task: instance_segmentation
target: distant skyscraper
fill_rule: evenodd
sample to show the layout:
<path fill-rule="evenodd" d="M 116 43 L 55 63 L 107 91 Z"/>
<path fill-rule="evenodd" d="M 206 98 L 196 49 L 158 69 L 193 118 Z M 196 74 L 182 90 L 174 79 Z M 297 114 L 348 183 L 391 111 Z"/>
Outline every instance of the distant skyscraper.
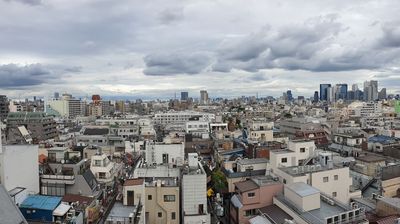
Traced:
<path fill-rule="evenodd" d="M 188 95 L 189 97 L 188 92 L 181 92 L 181 101 L 187 101 L 188 99 Z"/>
<path fill-rule="evenodd" d="M 287 90 L 286 94 L 287 92 L 286 96 L 287 94 L 287 100 L 289 101 L 293 101 L 293 96 L 291 90 Z"/>
<path fill-rule="evenodd" d="M 352 91 L 354 92 L 358 90 L 358 85 L 357 84 L 353 84 L 352 87 Z"/>
<path fill-rule="evenodd" d="M 328 87 L 326 90 L 326 101 L 331 102 L 335 102 L 335 88 L 331 87 Z"/>
<path fill-rule="evenodd" d="M 320 84 L 320 100 L 322 101 L 326 101 L 328 100 L 327 97 L 328 94 L 327 93 L 328 88 L 331 87 L 331 84 Z"/>
<path fill-rule="evenodd" d="M 60 97 L 60 96 L 59 92 L 55 92 L 54 95 L 54 99 L 59 99 Z"/>
<path fill-rule="evenodd" d="M 313 102 L 315 102 L 315 103 L 319 101 L 319 96 L 318 91 L 315 91 L 314 93 L 314 97 Z"/>
<path fill-rule="evenodd" d="M 378 95 L 378 99 L 381 100 L 386 99 L 387 98 L 386 89 L 387 88 L 382 88 Z"/>
<path fill-rule="evenodd" d="M 336 87 L 337 87 L 337 91 L 336 93 L 337 97 L 335 98 L 340 99 L 345 99 L 343 100 L 347 99 L 348 85 L 346 84 L 337 84 Z"/>
<path fill-rule="evenodd" d="M 370 80 L 372 81 L 365 81 L 364 84 L 364 100 L 367 101 L 373 101 L 378 99 L 378 81 L 374 80 Z"/>
<path fill-rule="evenodd" d="M 208 104 L 208 92 L 205 90 L 201 90 L 200 93 L 200 103 L 203 104 Z"/>

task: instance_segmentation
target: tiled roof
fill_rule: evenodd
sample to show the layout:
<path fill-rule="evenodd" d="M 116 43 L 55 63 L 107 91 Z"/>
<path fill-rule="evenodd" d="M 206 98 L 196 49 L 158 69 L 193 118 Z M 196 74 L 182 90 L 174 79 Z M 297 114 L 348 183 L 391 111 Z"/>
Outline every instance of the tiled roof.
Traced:
<path fill-rule="evenodd" d="M 124 186 L 129 186 L 142 185 L 144 183 L 144 179 L 140 178 L 136 179 L 129 179 L 125 181 Z"/>

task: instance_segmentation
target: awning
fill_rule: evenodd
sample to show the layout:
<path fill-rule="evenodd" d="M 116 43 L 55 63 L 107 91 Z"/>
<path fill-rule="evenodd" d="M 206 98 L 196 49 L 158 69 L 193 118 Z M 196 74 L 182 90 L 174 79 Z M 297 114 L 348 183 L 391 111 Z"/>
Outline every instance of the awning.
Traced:
<path fill-rule="evenodd" d="M 70 209 L 71 207 L 72 206 L 61 203 L 53 212 L 53 216 L 64 216 Z"/>

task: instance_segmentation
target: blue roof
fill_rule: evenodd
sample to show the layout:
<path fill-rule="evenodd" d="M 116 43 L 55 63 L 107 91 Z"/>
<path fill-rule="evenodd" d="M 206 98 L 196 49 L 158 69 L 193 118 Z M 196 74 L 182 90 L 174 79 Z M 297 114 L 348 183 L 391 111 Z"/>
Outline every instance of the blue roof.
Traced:
<path fill-rule="evenodd" d="M 28 208 L 46 210 L 51 210 L 53 211 L 61 202 L 61 197 L 50 196 L 38 195 L 31 195 L 27 197 L 20 206 L 20 208 Z"/>
<path fill-rule="evenodd" d="M 377 135 L 372 137 L 371 137 L 367 140 L 370 142 L 377 142 L 385 144 L 389 144 L 394 143 L 397 141 L 399 141 L 399 138 L 392 137 L 383 135 Z"/>

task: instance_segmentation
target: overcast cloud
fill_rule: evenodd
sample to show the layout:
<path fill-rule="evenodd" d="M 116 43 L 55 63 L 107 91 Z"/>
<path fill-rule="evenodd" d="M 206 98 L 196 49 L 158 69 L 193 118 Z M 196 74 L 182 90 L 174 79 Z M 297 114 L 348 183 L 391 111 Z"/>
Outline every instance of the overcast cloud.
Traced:
<path fill-rule="evenodd" d="M 198 97 L 200 89 L 208 89 L 210 96 L 271 95 L 277 96 L 290 88 L 295 95 L 312 96 L 320 83 L 361 83 L 368 79 L 377 79 L 381 87 L 387 87 L 389 93 L 400 93 L 400 2 L 396 0 L 355 0 L 345 1 L 329 0 L 325 1 L 315 0 L 304 1 L 290 0 L 248 0 L 245 4 L 238 0 L 196 0 L 190 1 L 172 0 L 167 2 L 163 0 L 134 1 L 126 0 L 115 1 L 97 0 L 78 1 L 60 0 L 0 0 L 0 93 L 12 97 L 51 96 L 54 91 L 67 92 L 81 96 L 100 94 L 105 96 L 152 97 L 172 97 L 174 92 L 188 91 L 191 96 Z"/>

